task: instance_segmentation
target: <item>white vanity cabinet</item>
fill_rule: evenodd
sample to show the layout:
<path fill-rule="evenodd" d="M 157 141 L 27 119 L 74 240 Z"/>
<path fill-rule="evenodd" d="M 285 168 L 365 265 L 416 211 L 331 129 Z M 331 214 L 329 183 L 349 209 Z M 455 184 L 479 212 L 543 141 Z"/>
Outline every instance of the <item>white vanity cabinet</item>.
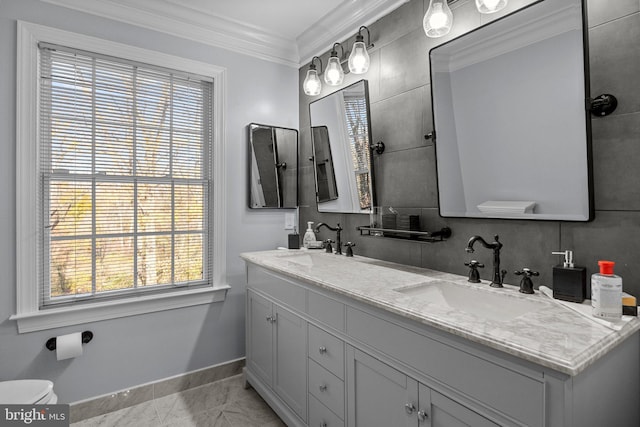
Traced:
<path fill-rule="evenodd" d="M 577 373 L 549 367 L 473 341 L 460 332 L 443 330 L 388 310 L 383 300 L 365 304 L 350 282 L 333 289 L 321 274 L 339 268 L 342 261 L 320 258 L 329 268 L 319 270 L 318 279 L 310 279 L 293 269 L 289 271 L 247 261 L 248 284 L 246 333 L 247 345 L 246 379 L 289 426 L 332 427 L 437 427 L 441 426 L 594 427 L 637 427 L 640 413 L 637 404 L 640 393 L 640 334 L 635 331 Z M 490 327 L 479 323 L 478 328 Z"/>
<path fill-rule="evenodd" d="M 498 425 L 403 373 L 356 349 L 351 347 L 347 350 L 348 374 L 348 425 L 357 427 L 380 426 L 415 427 L 453 427 L 460 426 L 489 427 Z"/>
<path fill-rule="evenodd" d="M 344 364 L 345 345 L 343 341 L 324 330 L 310 323 L 309 328 L 309 344 L 308 348 L 309 360 L 309 372 L 308 376 L 309 388 L 309 425 L 314 426 L 332 427 L 333 426 L 340 427 L 344 426 L 345 399 Z"/>
<path fill-rule="evenodd" d="M 255 292 L 249 291 L 247 295 L 247 368 L 278 396 L 298 417 L 305 421 L 307 413 L 306 385 L 307 369 L 307 325 L 304 319 L 269 299 Z"/>

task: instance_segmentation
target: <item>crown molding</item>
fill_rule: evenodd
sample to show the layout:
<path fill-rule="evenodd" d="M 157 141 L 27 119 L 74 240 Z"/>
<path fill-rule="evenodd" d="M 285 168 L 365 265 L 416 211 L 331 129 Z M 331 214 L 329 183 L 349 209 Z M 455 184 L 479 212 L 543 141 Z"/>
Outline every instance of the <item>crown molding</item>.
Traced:
<path fill-rule="evenodd" d="M 286 39 L 262 29 L 186 7 L 161 0 L 138 0 L 125 2 L 121 0 L 42 0 L 44 2 L 157 31 L 266 60 L 298 68 L 299 58 L 295 41 Z"/>
<path fill-rule="evenodd" d="M 345 2 L 321 19 L 311 28 L 299 36 L 296 40 L 288 39 L 262 28 L 208 13 L 168 0 L 41 0 L 47 3 L 138 26 L 240 53 L 261 59 L 298 68 L 313 56 L 327 50 L 335 40 L 343 40 L 356 33 L 360 25 L 368 25 L 410 0 L 353 0 Z"/>

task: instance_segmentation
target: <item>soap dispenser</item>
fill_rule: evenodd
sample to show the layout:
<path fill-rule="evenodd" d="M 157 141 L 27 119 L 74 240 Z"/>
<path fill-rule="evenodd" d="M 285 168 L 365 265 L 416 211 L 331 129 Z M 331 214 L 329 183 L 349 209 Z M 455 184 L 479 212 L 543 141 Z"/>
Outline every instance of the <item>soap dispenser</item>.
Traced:
<path fill-rule="evenodd" d="M 586 267 L 575 266 L 573 262 L 573 253 L 570 249 L 562 252 L 552 252 L 552 254 L 560 255 L 564 255 L 564 264 L 553 266 L 553 298 L 573 302 L 582 303 L 586 297 Z"/>
<path fill-rule="evenodd" d="M 314 232 L 312 228 L 313 222 L 309 221 L 308 223 L 307 221 L 308 227 L 303 238 L 303 244 L 304 248 L 309 248 L 309 242 L 314 242 L 316 241 L 316 237 Z"/>

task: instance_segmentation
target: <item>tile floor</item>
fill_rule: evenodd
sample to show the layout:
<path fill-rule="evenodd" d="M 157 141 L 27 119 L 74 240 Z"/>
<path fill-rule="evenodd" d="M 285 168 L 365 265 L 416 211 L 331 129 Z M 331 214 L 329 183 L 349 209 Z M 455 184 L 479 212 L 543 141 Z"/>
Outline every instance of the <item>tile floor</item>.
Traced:
<path fill-rule="evenodd" d="M 252 388 L 244 390 L 242 374 L 173 394 L 158 398 L 133 406 L 71 424 L 71 427 L 150 427 L 155 426 L 190 427 L 285 427 L 285 425 Z"/>

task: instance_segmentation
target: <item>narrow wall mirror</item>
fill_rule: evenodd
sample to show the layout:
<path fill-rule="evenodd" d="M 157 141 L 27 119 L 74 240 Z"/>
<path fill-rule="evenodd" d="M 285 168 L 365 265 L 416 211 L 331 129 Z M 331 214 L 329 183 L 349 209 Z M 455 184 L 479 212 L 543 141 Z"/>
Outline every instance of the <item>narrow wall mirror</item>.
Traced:
<path fill-rule="evenodd" d="M 298 130 L 253 123 L 248 126 L 249 136 L 249 208 L 296 208 L 298 204 Z"/>
<path fill-rule="evenodd" d="M 362 80 L 309 104 L 310 114 L 318 212 L 365 213 L 370 213 L 375 197 L 372 156 L 370 147 L 371 133 L 368 88 L 367 80 Z"/>
<path fill-rule="evenodd" d="M 542 0 L 435 48 L 430 51 L 431 79 L 440 214 L 445 217 L 475 217 L 581 221 L 593 219 L 590 124 L 586 101 L 589 97 L 588 66 L 583 2 L 579 0 Z"/>

